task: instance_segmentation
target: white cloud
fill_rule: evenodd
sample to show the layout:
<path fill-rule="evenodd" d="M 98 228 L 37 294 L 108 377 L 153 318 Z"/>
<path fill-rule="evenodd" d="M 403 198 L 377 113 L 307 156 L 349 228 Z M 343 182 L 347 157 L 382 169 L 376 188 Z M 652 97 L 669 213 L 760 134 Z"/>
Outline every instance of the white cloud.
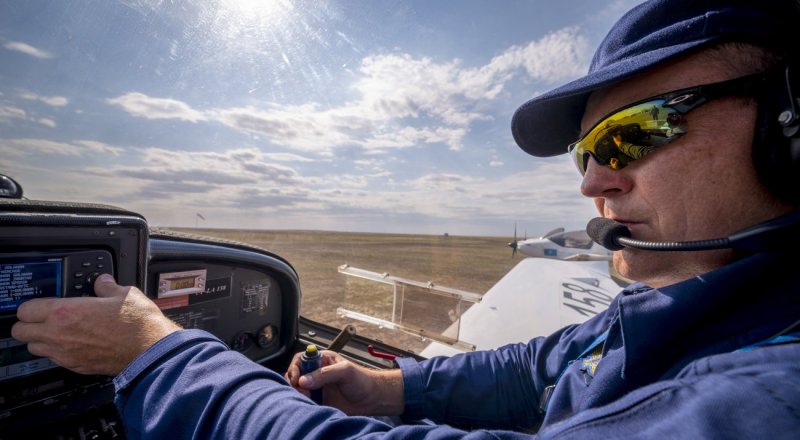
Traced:
<path fill-rule="evenodd" d="M 273 105 L 266 109 L 259 109 L 250 107 L 214 110 L 207 112 L 209 116 L 224 124 L 240 131 L 268 138 L 274 144 L 297 149 L 302 151 L 329 152 L 336 147 L 352 144 L 354 140 L 352 133 L 357 129 L 358 121 L 354 120 L 349 121 L 339 117 L 334 112 L 320 110 L 317 104 L 312 103 L 299 106 L 290 106 L 280 107 Z"/>
<path fill-rule="evenodd" d="M 57 142 L 41 139 L 35 139 L 23 138 L 21 139 L 10 139 L 0 140 L 0 151 L 5 154 L 26 155 L 47 154 L 69 156 L 78 156 L 86 151 L 78 146 L 69 143 Z"/>
<path fill-rule="evenodd" d="M 532 170 L 493 178 L 455 173 L 430 173 L 419 177 L 402 179 L 381 168 L 369 173 L 346 174 L 332 170 L 326 175 L 304 176 L 294 169 L 275 162 L 271 155 L 256 148 L 243 148 L 220 152 L 194 151 L 173 151 L 157 148 L 123 149 L 93 141 L 74 141 L 67 144 L 31 139 L 0 140 L 0 158 L 11 158 L 25 154 L 86 156 L 106 153 L 102 166 L 79 168 L 65 163 L 64 173 L 52 174 L 52 164 L 59 162 L 46 158 L 49 172 L 27 171 L 23 181 L 34 197 L 65 199 L 73 188 L 81 188 L 81 199 L 116 204 L 142 213 L 154 224 L 188 224 L 193 218 L 177 215 L 183 212 L 200 212 L 218 219 L 213 227 L 300 227 L 321 228 L 320 220 L 338 228 L 369 228 L 367 219 L 388 218 L 416 219 L 418 228 L 440 224 L 458 224 L 468 218 L 473 225 L 517 220 L 545 228 L 557 226 L 578 227 L 594 214 L 592 203 L 579 195 L 579 176 L 570 163 L 562 158 L 532 162 Z M 359 166 L 383 166 L 383 160 L 359 159 Z M 22 157 L 14 162 L 36 167 L 35 164 Z M 58 184 L 50 179 L 50 175 L 59 177 Z M 85 185 L 87 178 L 93 182 L 90 188 Z"/>
<path fill-rule="evenodd" d="M 86 148 L 89 152 L 93 153 L 110 154 L 115 156 L 119 156 L 125 149 L 124 148 L 112 146 L 101 142 L 88 140 L 80 140 L 74 142 Z"/>
<path fill-rule="evenodd" d="M 312 177 L 308 179 L 309 183 L 315 184 L 323 187 L 341 189 L 357 189 L 370 188 L 372 191 L 378 189 L 374 187 L 370 187 L 370 182 L 368 177 L 364 175 L 344 174 L 335 174 L 319 177 Z"/>
<path fill-rule="evenodd" d="M 393 132 L 376 134 L 372 137 L 359 142 L 360 145 L 369 150 L 376 150 L 381 151 L 391 148 L 401 148 L 417 146 L 422 143 L 426 144 L 443 143 L 449 146 L 451 150 L 461 150 L 461 141 L 467 130 L 463 128 L 455 128 L 439 127 L 433 128 L 425 127 L 419 128 L 407 126 Z"/>
<path fill-rule="evenodd" d="M 56 96 L 52 97 L 44 97 L 43 96 L 42 101 L 49 105 L 58 107 L 67 105 L 68 103 L 68 99 L 64 97 Z"/>
<path fill-rule="evenodd" d="M 286 162 L 314 162 L 314 159 L 299 155 L 290 153 L 263 153 L 263 157 L 270 160 Z"/>
<path fill-rule="evenodd" d="M 309 194 L 307 190 L 294 188 L 251 188 L 233 188 L 230 194 L 229 200 L 233 202 L 234 206 L 246 208 L 258 207 L 259 211 L 273 211 L 302 204 L 307 201 Z"/>
<path fill-rule="evenodd" d="M 362 95 L 358 107 L 384 119 L 418 118 L 424 115 L 429 115 L 447 124 L 463 126 L 474 120 L 486 117 L 470 110 L 475 100 L 489 98 L 495 95 L 491 92 L 495 87 L 490 76 L 476 74 L 477 70 L 461 68 L 459 60 L 443 63 L 437 63 L 428 58 L 416 59 L 407 54 L 373 56 L 365 58 L 359 70 L 363 76 L 351 87 Z"/>
<path fill-rule="evenodd" d="M 0 121 L 4 120 L 17 119 L 27 119 L 27 114 L 24 110 L 17 107 L 0 105 Z"/>
<path fill-rule="evenodd" d="M 504 165 L 504 162 L 497 160 L 491 160 L 489 164 L 490 167 L 500 167 Z"/>
<path fill-rule="evenodd" d="M 384 161 L 380 159 L 370 158 L 372 159 L 358 159 L 353 161 L 354 164 L 360 167 L 379 167 L 383 165 Z"/>
<path fill-rule="evenodd" d="M 58 107 L 66 106 L 69 102 L 68 98 L 61 96 L 55 96 L 49 97 L 45 96 L 41 96 L 35 93 L 30 92 L 20 93 L 19 97 L 28 100 L 39 101 L 51 106 Z"/>
<path fill-rule="evenodd" d="M 273 144 L 302 151 L 330 154 L 339 147 L 359 146 L 373 154 L 400 148 L 412 148 L 427 144 L 442 144 L 453 150 L 460 150 L 473 122 L 492 118 L 482 111 L 487 101 L 496 99 L 510 80 L 521 74 L 533 80 L 552 82 L 579 74 L 585 67 L 587 40 L 574 28 L 567 28 L 550 34 L 525 46 L 512 46 L 483 66 L 465 67 L 460 59 L 440 63 L 426 57 L 416 58 L 408 54 L 373 55 L 364 58 L 356 73 L 357 77 L 351 87 L 356 93 L 356 99 L 328 108 L 316 102 L 293 105 L 268 104 L 261 107 L 248 107 L 196 109 L 187 103 L 174 99 L 153 97 L 134 91 L 107 101 L 111 104 L 118 105 L 133 116 L 151 119 L 177 119 L 194 122 L 203 121 L 216 121 L 239 131 L 268 139 Z"/>
<path fill-rule="evenodd" d="M 512 174 L 498 179 L 494 179 L 447 173 L 427 175 L 407 182 L 401 182 L 400 189 L 392 198 L 385 193 L 370 194 L 366 203 L 376 208 L 390 210 L 404 210 L 421 213 L 433 217 L 451 220 L 459 219 L 467 213 L 474 218 L 506 219 L 522 214 L 527 220 L 560 225 L 566 222 L 579 223 L 588 220 L 594 213 L 593 203 L 579 193 L 580 180 L 577 173 L 567 161 L 550 161 L 539 165 L 535 170 Z"/>
<path fill-rule="evenodd" d="M 139 165 L 134 167 L 123 165 L 112 167 L 103 172 L 111 175 L 120 174 L 157 182 L 185 183 L 190 182 L 204 182 L 210 186 L 250 184 L 263 183 L 273 185 L 297 184 L 299 176 L 295 170 L 287 166 L 270 163 L 260 150 L 253 148 L 237 149 L 219 152 L 178 151 L 155 148 L 147 148 L 141 151 L 143 156 Z"/>
<path fill-rule="evenodd" d="M 9 42 L 4 44 L 5 49 L 16 51 L 36 58 L 43 59 L 48 59 L 53 58 L 53 55 L 48 52 L 44 51 L 22 42 Z"/>
<path fill-rule="evenodd" d="M 108 103 L 120 106 L 124 110 L 130 114 L 148 119 L 178 119 L 192 122 L 196 122 L 205 119 L 202 113 L 193 109 L 187 103 L 172 99 L 151 97 L 141 93 L 132 92 L 112 99 L 107 100 Z"/>
<path fill-rule="evenodd" d="M 56 123 L 52 119 L 46 118 L 40 118 L 36 121 L 41 124 L 52 128 L 56 127 Z"/>
<path fill-rule="evenodd" d="M 589 199 L 581 196 L 578 190 L 580 180 L 578 174 L 567 160 L 546 160 L 533 170 L 492 179 L 453 173 L 434 173 L 411 179 L 395 181 L 390 187 L 375 184 L 360 176 L 326 176 L 324 189 L 310 190 L 306 203 L 316 202 L 331 222 L 338 217 L 341 222 L 356 217 L 361 218 L 403 216 L 414 219 L 418 227 L 424 228 L 426 224 L 458 224 L 468 217 L 472 223 L 509 221 L 509 233 L 514 219 L 542 229 L 563 226 L 570 228 L 581 228 L 594 214 L 594 207 Z"/>
<path fill-rule="evenodd" d="M 462 186 L 471 182 L 476 182 L 481 181 L 484 179 L 468 177 L 456 174 L 429 174 L 413 180 L 409 182 L 413 188 L 429 191 L 439 191 L 453 188 L 457 186 Z"/>
<path fill-rule="evenodd" d="M 220 218 L 224 216 L 235 219 L 238 226 L 259 224 L 264 214 L 283 208 L 301 206 L 309 196 L 311 180 L 302 178 L 293 168 L 271 162 L 259 149 L 244 148 L 220 152 L 188 151 L 173 151 L 157 148 L 146 148 L 139 150 L 126 150 L 126 155 L 118 159 L 108 158 L 102 166 L 85 167 L 80 174 L 93 182 L 94 193 L 83 193 L 88 200 L 117 204 L 124 202 L 126 208 L 141 212 L 156 224 L 174 224 L 180 213 L 186 210 Z M 131 161 L 128 154 L 138 155 L 135 161 Z"/>
<path fill-rule="evenodd" d="M 99 153 L 106 153 L 117 156 L 125 150 L 120 147 L 114 147 L 100 142 L 85 140 L 74 141 L 69 143 L 52 141 L 43 139 L 19 138 L 14 139 L 0 139 L 0 151 L 4 154 L 12 154 L 16 156 L 54 155 L 61 156 L 84 156 Z M 47 122 L 42 124 L 50 126 Z"/>
<path fill-rule="evenodd" d="M 576 28 L 566 28 L 546 35 L 539 40 L 531 42 L 525 46 L 513 46 L 502 54 L 492 59 L 488 66 L 488 70 L 503 72 L 520 67 L 524 68 L 529 78 L 554 83 L 573 78 L 585 73 L 588 68 L 586 61 L 589 57 L 589 44 L 588 39 L 580 34 Z"/>
<path fill-rule="evenodd" d="M 5 105 L 0 105 L 0 121 L 8 121 L 12 119 L 20 119 L 32 121 L 48 127 L 55 128 L 57 124 L 52 118 L 29 116 L 27 112 L 21 108 Z M 67 98 L 57 96 L 51 97 L 45 97 L 32 93 L 27 92 L 18 95 L 23 99 L 42 102 L 48 105 L 60 107 L 66 105 L 68 102 Z"/>

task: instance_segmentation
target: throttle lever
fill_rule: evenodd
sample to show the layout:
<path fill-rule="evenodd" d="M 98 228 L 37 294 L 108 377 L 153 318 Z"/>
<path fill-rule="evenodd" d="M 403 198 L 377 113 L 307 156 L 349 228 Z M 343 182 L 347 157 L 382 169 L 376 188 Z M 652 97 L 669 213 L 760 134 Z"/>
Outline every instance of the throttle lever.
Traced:
<path fill-rule="evenodd" d="M 352 325 L 346 325 L 334 339 L 328 347 L 327 349 L 331 351 L 338 352 L 343 348 L 356 333 L 356 328 Z"/>

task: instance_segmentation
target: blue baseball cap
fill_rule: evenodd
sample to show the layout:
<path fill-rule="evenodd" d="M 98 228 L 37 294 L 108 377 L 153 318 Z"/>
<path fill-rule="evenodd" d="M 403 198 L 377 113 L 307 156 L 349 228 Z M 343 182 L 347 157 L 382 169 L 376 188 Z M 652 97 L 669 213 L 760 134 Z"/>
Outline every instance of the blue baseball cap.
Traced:
<path fill-rule="evenodd" d="M 792 47 L 799 40 L 795 29 L 800 28 L 799 0 L 760 0 L 738 1 L 680 0 L 650 0 L 632 9 L 614 25 L 595 53 L 587 75 L 530 100 L 517 109 L 512 119 L 511 126 L 514 139 L 523 150 L 534 156 L 545 157 L 567 153 L 567 145 L 577 140 L 580 134 L 580 123 L 586 102 L 591 92 L 634 76 L 662 63 L 697 51 L 716 43 L 730 41 L 751 43 L 786 53 L 798 50 Z"/>

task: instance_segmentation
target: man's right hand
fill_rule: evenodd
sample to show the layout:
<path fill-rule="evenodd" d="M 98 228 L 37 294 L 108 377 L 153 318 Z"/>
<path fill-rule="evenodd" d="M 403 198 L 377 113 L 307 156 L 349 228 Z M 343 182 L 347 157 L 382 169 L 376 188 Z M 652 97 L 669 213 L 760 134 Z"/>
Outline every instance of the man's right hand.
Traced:
<path fill-rule="evenodd" d="M 13 338 L 26 343 L 31 354 L 50 358 L 56 364 L 82 374 L 100 374 L 114 376 L 122 370 L 136 357 L 156 342 L 182 328 L 161 313 L 158 307 L 137 288 L 129 286 L 119 286 L 111 275 L 103 274 L 94 282 L 95 297 L 51 298 L 37 298 L 26 302 L 19 307 L 17 314 L 19 321 L 12 326 L 11 333 Z"/>
<path fill-rule="evenodd" d="M 357 365 L 345 359 L 336 352 L 325 350 L 321 352 L 323 357 L 323 367 L 307 375 L 300 375 L 300 352 L 295 355 L 285 375 L 286 380 L 301 393 L 308 395 L 310 390 L 323 388 L 323 404 L 335 407 L 350 415 L 394 416 L 402 414 L 404 407 L 402 373 L 398 370 L 372 370 Z"/>

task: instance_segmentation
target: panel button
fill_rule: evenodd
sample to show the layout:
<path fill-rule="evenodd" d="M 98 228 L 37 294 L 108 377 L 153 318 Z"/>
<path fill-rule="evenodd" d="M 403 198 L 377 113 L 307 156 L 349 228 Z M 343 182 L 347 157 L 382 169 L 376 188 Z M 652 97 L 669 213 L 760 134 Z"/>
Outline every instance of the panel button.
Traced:
<path fill-rule="evenodd" d="M 96 279 L 101 273 L 99 272 L 92 272 L 91 274 L 87 275 L 86 280 L 87 285 L 92 286 L 93 286 L 94 282 Z"/>

